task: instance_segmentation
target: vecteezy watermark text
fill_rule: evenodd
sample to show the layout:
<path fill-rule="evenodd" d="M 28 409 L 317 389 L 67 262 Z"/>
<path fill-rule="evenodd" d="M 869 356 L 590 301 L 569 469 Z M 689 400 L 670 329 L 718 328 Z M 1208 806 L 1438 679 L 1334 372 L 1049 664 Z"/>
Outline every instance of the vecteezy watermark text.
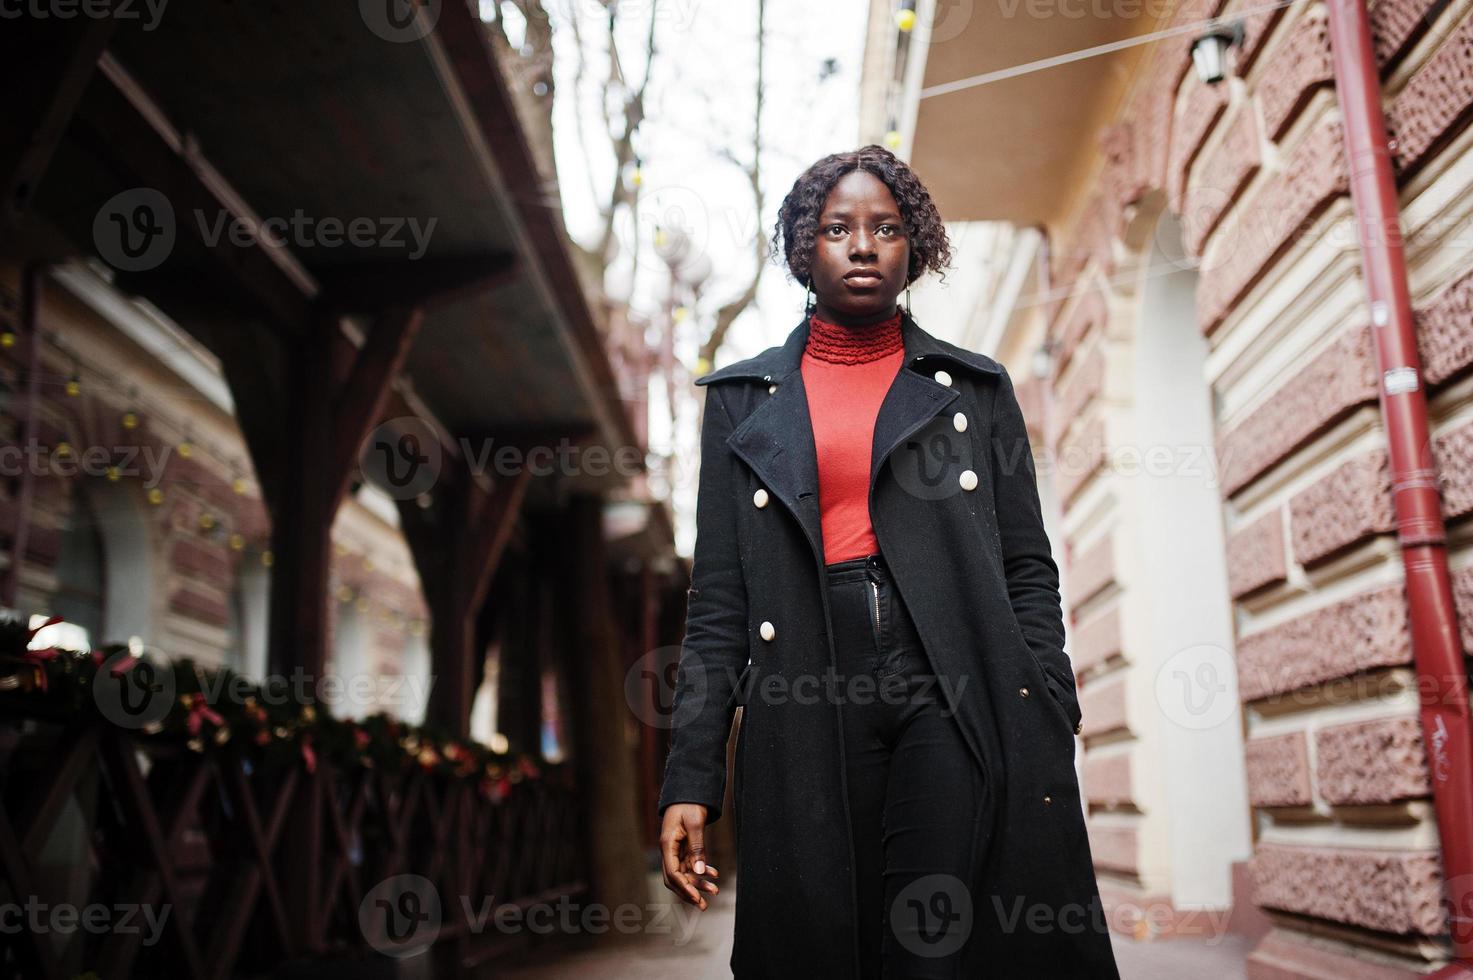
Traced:
<path fill-rule="evenodd" d="M 157 27 L 169 0 L 0 0 L 0 19 L 70 20 L 80 17 L 99 20 L 108 19 L 141 21 L 141 30 L 149 33 Z"/>
<path fill-rule="evenodd" d="M 122 477 L 143 477 L 143 486 L 147 488 L 158 487 L 173 447 L 133 446 L 92 446 L 77 448 L 68 445 L 46 446 L 32 439 L 24 445 L 0 446 L 0 477 L 17 477 L 27 472 L 35 476 L 56 476 L 67 477 L 80 475 L 115 478 Z"/>
<path fill-rule="evenodd" d="M 210 249 L 225 243 L 240 249 L 254 247 L 305 249 L 361 248 L 384 252 L 401 251 L 410 262 L 424 256 L 438 221 L 438 217 L 392 216 L 314 216 L 297 207 L 289 215 L 250 219 L 222 207 L 212 212 L 194 208 L 192 215 L 198 237 Z M 171 200 L 155 188 L 137 187 L 116 194 L 101 206 L 94 218 L 93 237 L 100 256 L 115 268 L 126 271 L 147 271 L 159 267 L 172 253 L 183 216 L 176 216 Z"/>
<path fill-rule="evenodd" d="M 114 904 L 94 903 L 83 906 L 67 903 L 48 903 L 31 894 L 24 902 L 10 901 L 0 903 L 0 934 L 13 935 L 26 931 L 39 935 L 48 934 L 68 935 L 79 930 L 92 934 L 111 934 L 132 935 L 142 933 L 141 944 L 151 946 L 158 942 L 170 912 L 170 905 L 156 906 L 145 904 L 121 903 Z"/>

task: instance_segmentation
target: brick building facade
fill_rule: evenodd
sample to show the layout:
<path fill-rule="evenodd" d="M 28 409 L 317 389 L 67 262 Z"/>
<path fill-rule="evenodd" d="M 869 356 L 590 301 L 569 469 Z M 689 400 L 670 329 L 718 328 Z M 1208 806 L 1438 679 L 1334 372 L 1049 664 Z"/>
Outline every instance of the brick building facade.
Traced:
<path fill-rule="evenodd" d="M 1096 866 L 1115 928 L 1140 938 L 1239 928 L 1252 934 L 1251 977 L 1400 977 L 1425 973 L 1449 958 L 1448 915 L 1392 501 L 1386 439 L 1324 6 L 1191 0 L 1130 31 L 1156 35 L 1104 69 L 1096 114 L 1061 137 L 1075 169 L 1015 173 L 1018 186 L 1065 172 L 1074 177 L 1048 188 L 1059 210 L 964 260 L 959 280 L 990 274 L 996 281 L 977 302 L 932 285 L 918 306 L 962 342 L 996 355 L 1028 382 L 1024 395 L 1061 571 L 1084 722 L 1079 758 Z M 1369 10 L 1380 69 L 1462 648 L 1473 649 L 1473 309 L 1473 18 L 1468 5 L 1378 0 Z M 867 75 L 923 77 L 895 109 L 869 97 L 860 142 L 890 140 L 930 184 L 954 153 L 988 154 L 976 118 L 1025 92 L 941 94 L 950 77 L 896 65 L 897 51 L 872 40 L 893 28 L 885 3 L 874 5 Z M 993 15 L 979 11 L 963 26 L 929 3 L 921 15 L 944 27 L 928 45 L 923 27 L 900 48 L 952 71 Z M 1193 69 L 1189 45 L 1214 16 L 1230 22 L 1243 12 L 1244 34 L 1221 84 L 1204 84 Z M 980 190 L 972 197 L 937 179 L 942 216 L 981 220 L 1009 210 Z M 1021 258 L 1029 277 L 1009 295 L 996 269 Z M 962 255 L 979 239 L 976 225 L 956 224 Z M 1049 22 L 992 28 L 1043 32 Z"/>
<path fill-rule="evenodd" d="M 5 431 L 2 508 L 12 508 L 22 465 L 32 467 L 35 480 L 16 607 L 64 614 L 94 646 L 137 638 L 148 648 L 171 658 L 187 655 L 204 666 L 225 666 L 258 680 L 267 673 L 266 613 L 272 564 L 269 520 L 220 369 L 211 355 L 165 319 L 117 291 L 95 270 L 78 263 L 60 268 L 44 282 L 37 317 L 43 339 L 35 446 L 22 446 L 26 366 L 9 354 L 21 345 L 0 347 L 0 378 L 11 393 L 0 419 Z M 391 502 L 376 501 L 374 487 L 365 487 L 345 502 L 335 522 L 329 618 L 332 625 L 330 673 L 370 679 L 370 686 L 334 705 L 340 712 L 360 716 L 381 709 L 420 721 L 429 676 L 427 608 Z M 0 288 L 11 300 L 6 332 L 22 329 L 15 321 L 19 269 L 6 267 Z"/>

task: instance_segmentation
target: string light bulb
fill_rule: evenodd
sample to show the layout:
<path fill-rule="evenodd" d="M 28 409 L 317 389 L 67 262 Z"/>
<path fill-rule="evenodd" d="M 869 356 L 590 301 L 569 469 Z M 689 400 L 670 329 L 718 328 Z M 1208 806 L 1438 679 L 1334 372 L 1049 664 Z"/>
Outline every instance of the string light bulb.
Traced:
<path fill-rule="evenodd" d="M 895 12 L 895 22 L 899 31 L 903 33 L 909 33 L 914 28 L 916 21 L 916 13 L 914 9 L 914 0 L 902 0 L 901 8 Z"/>

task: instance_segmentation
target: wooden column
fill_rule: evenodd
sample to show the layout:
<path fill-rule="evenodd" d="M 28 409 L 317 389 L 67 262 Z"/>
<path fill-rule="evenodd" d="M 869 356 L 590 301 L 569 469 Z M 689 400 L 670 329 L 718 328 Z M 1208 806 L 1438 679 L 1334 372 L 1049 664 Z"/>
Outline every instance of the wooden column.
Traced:
<path fill-rule="evenodd" d="M 268 469 L 274 479 L 263 485 L 272 516 L 273 563 L 269 627 L 271 672 L 285 674 L 298 667 L 315 683 L 327 666 L 328 605 L 327 594 L 331 562 L 330 529 L 352 473 L 356 470 L 358 451 L 382 412 L 393 379 L 397 374 L 423 319 L 420 308 L 397 309 L 377 317 L 362 348 L 355 351 L 339 331 L 336 316 L 329 314 L 305 334 L 287 363 L 288 377 L 282 415 L 269 420 L 276 423 L 246 427 L 264 434 L 266 445 L 252 445 L 253 456 L 275 456 Z M 238 404 L 240 413 L 272 411 L 258 399 L 248 397 Z"/>
<path fill-rule="evenodd" d="M 468 472 L 446 470 L 430 493 L 431 505 L 426 509 L 416 500 L 399 501 L 401 524 L 415 560 L 431 615 L 431 654 L 433 682 L 425 720 L 462 736 L 468 733 L 471 704 L 482 677 L 481 653 L 476 644 L 478 614 L 518 513 L 532 475 L 531 468 L 523 467 L 514 474 L 504 476 L 488 491 L 481 489 Z"/>
<path fill-rule="evenodd" d="M 577 776 L 583 800 L 593 899 L 612 908 L 624 903 L 645 904 L 649 899 L 642 851 L 635 843 L 641 839 L 637 780 L 635 776 L 636 744 L 631 732 L 636 723 L 626 702 L 622 661 L 609 593 L 601 498 L 585 495 L 572 496 L 561 524 L 561 541 L 554 547 L 560 563 L 559 619 L 563 626 L 561 656 L 569 694 L 569 713 Z"/>
<path fill-rule="evenodd" d="M 546 640 L 542 613 L 545 576 L 534 558 L 543 551 L 538 549 L 536 554 L 519 554 L 514 567 L 504 569 L 508 580 L 508 588 L 505 600 L 509 608 L 502 634 L 501 660 L 497 695 L 499 727 L 508 740 L 510 751 L 539 754 L 541 750 L 541 697 L 542 647 Z"/>

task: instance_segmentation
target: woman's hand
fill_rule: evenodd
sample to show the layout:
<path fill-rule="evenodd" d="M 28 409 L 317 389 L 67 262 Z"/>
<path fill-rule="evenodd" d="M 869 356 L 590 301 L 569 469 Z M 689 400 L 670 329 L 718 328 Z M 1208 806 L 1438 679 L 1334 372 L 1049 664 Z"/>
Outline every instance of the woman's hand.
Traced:
<path fill-rule="evenodd" d="M 720 878 L 716 868 L 706 865 L 703 840 L 707 809 L 704 805 L 691 803 L 677 803 L 666 807 L 660 837 L 664 883 L 666 887 L 686 902 L 705 910 L 708 906 L 706 900 L 696 889 L 696 884 L 715 895 L 720 889 L 712 881 L 704 880 L 703 875 Z"/>

